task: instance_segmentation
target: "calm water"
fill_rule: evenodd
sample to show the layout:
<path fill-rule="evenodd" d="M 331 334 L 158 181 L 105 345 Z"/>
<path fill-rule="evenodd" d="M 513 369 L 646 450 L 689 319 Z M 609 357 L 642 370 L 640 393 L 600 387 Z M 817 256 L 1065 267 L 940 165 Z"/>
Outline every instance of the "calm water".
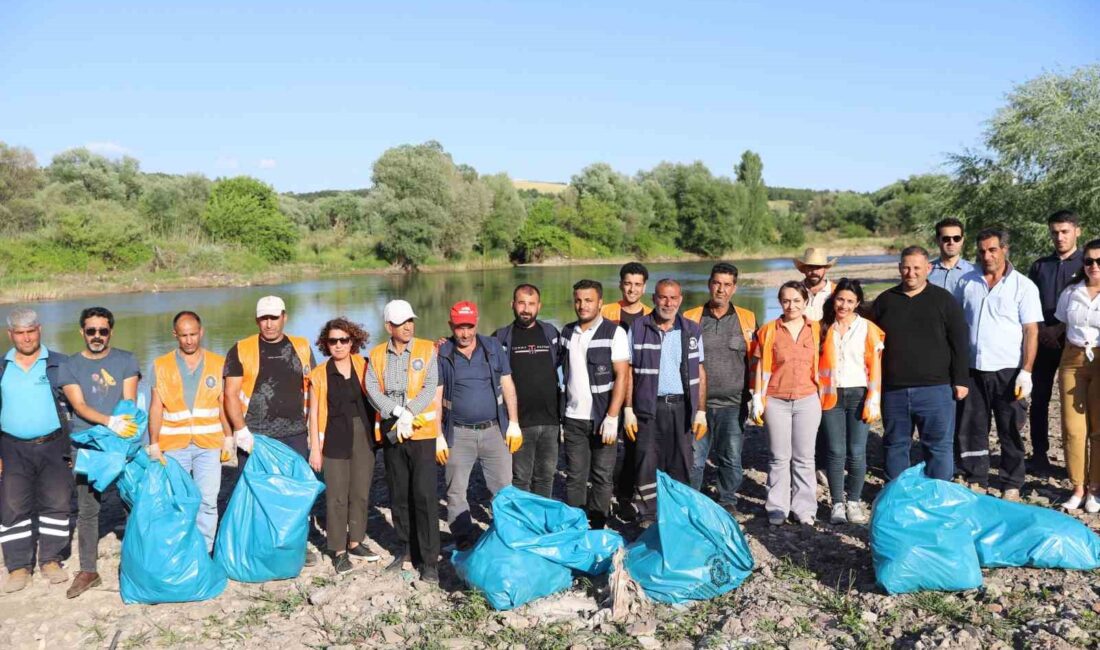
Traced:
<path fill-rule="evenodd" d="M 154 358 L 176 347 L 170 331 L 173 314 L 185 309 L 196 311 L 204 319 L 206 347 L 224 354 L 234 342 L 255 332 L 254 309 L 257 298 L 271 294 L 282 296 L 288 306 L 288 332 L 315 339 L 324 321 L 341 314 L 363 324 L 375 341 L 383 337 L 382 308 L 388 300 L 399 297 L 410 301 L 419 317 L 417 334 L 428 338 L 449 334 L 447 321 L 450 305 L 465 298 L 477 302 L 481 315 L 480 331 L 488 333 L 512 320 L 509 303 L 513 286 L 524 281 L 539 286 L 542 293 L 542 317 L 560 326 L 574 319 L 571 301 L 571 284 L 582 277 L 602 281 L 607 302 L 619 299 L 617 265 L 581 265 L 556 267 L 528 267 L 482 271 L 404 275 L 363 275 L 303 281 L 274 286 L 195 290 L 160 293 L 110 295 L 34 304 L 44 324 L 44 340 L 49 347 L 71 354 L 83 347 L 77 324 L 80 310 L 97 304 L 110 308 L 117 318 L 112 346 L 134 351 L 143 368 L 150 368 Z M 650 289 L 660 277 L 673 277 L 681 282 L 685 291 L 684 309 L 707 300 L 706 283 L 712 262 L 650 264 Z M 745 283 L 740 286 L 734 302 L 755 311 L 759 319 L 778 315 L 774 288 Z M 741 272 L 787 269 L 791 266 L 790 258 L 736 261 Z M 840 259 L 840 265 L 893 262 L 894 256 L 859 256 Z M 843 276 L 843 269 L 835 269 L 831 277 Z"/>

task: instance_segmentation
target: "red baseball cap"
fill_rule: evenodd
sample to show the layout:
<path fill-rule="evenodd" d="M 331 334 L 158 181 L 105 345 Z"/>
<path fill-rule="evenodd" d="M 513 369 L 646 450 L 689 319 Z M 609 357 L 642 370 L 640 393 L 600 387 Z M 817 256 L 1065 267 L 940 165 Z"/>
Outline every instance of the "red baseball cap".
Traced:
<path fill-rule="evenodd" d="M 476 325 L 478 318 L 478 310 L 475 303 L 468 301 L 461 301 L 452 306 L 450 313 L 450 320 L 453 325 Z"/>

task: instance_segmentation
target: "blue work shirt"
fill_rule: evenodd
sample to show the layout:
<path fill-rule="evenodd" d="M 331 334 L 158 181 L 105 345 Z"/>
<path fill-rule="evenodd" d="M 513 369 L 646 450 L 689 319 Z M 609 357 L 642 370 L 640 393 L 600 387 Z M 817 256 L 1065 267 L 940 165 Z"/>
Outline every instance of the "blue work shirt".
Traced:
<path fill-rule="evenodd" d="M 928 276 L 928 282 L 944 289 L 953 294 L 955 293 L 955 289 L 964 276 L 975 269 L 974 264 L 960 257 L 953 268 L 948 269 L 942 265 L 940 258 L 937 258 L 931 262 L 932 269 Z"/>
<path fill-rule="evenodd" d="M 1043 322 L 1043 318 L 1038 289 L 1032 281 L 1017 271 L 1009 263 L 1007 272 L 995 286 L 989 288 L 980 270 L 969 272 L 956 287 L 955 296 L 961 304 L 969 329 L 970 355 L 970 368 L 988 372 L 1020 367 L 1022 358 L 1023 324 Z"/>
<path fill-rule="evenodd" d="M 14 361 L 16 349 L 9 350 L 3 360 L 7 365 L 0 384 L 3 408 L 0 408 L 0 430 L 17 438 L 28 440 L 47 435 L 60 428 L 61 424 L 57 413 L 53 392 L 46 373 L 48 350 L 43 344 L 36 362 L 26 371 Z"/>
<path fill-rule="evenodd" d="M 672 329 L 662 334 L 660 366 L 658 376 L 658 396 L 673 395 L 684 395 L 683 379 L 681 373 L 681 366 L 683 359 L 683 346 L 680 328 L 674 324 Z M 700 363 L 703 363 L 703 347 L 701 337 L 697 342 Z"/>
<path fill-rule="evenodd" d="M 495 394 L 492 384 L 492 374 L 486 356 L 486 352 L 478 344 L 469 359 L 455 348 L 454 357 L 454 377 L 451 398 L 451 415 L 456 426 L 477 424 L 488 421 L 496 421 L 498 415 Z M 511 371 L 507 355 L 502 355 L 502 375 L 510 375 Z"/>

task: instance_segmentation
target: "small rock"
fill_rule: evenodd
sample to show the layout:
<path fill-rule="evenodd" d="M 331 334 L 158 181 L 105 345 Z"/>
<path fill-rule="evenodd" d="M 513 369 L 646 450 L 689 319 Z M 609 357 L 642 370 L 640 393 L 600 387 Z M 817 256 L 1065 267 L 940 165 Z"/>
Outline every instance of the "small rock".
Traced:
<path fill-rule="evenodd" d="M 986 610 L 991 613 L 996 614 L 1000 614 L 1005 609 L 1001 604 L 993 603 L 986 606 Z"/>
<path fill-rule="evenodd" d="M 651 636 L 642 636 L 635 639 L 641 647 L 647 650 L 659 650 L 664 647 L 662 642 Z"/>
<path fill-rule="evenodd" d="M 874 612 L 870 611 L 864 611 L 860 617 L 862 621 L 871 624 L 875 623 L 878 619 L 878 615 Z"/>
<path fill-rule="evenodd" d="M 390 625 L 381 627 L 381 633 L 385 642 L 391 644 L 403 644 L 405 640 L 399 625 Z"/>
<path fill-rule="evenodd" d="M 396 596 L 391 593 L 386 593 L 384 594 L 376 594 L 371 599 L 371 605 L 374 607 L 384 607 L 389 605 L 393 605 L 396 601 Z"/>
<path fill-rule="evenodd" d="M 657 626 L 656 620 L 652 618 L 648 618 L 631 624 L 627 627 L 627 633 L 632 636 L 636 637 L 652 635 L 656 632 Z"/>
<path fill-rule="evenodd" d="M 744 629 L 743 622 L 738 618 L 730 615 L 723 624 L 721 630 L 724 634 L 732 637 L 736 637 L 743 633 Z"/>
<path fill-rule="evenodd" d="M 1100 600 L 1098 600 L 1092 604 L 1092 610 L 1097 613 L 1100 614 Z"/>
<path fill-rule="evenodd" d="M 778 627 L 782 629 L 789 629 L 795 625 L 794 619 L 788 616 L 781 619 L 778 623 Z"/>
<path fill-rule="evenodd" d="M 336 589 L 329 587 L 328 587 L 315 590 L 309 594 L 308 599 L 311 605 L 316 606 L 320 606 L 332 601 L 338 594 Z"/>
<path fill-rule="evenodd" d="M 527 617 L 511 612 L 506 612 L 501 618 L 505 626 L 519 630 L 531 628 L 531 622 Z"/>

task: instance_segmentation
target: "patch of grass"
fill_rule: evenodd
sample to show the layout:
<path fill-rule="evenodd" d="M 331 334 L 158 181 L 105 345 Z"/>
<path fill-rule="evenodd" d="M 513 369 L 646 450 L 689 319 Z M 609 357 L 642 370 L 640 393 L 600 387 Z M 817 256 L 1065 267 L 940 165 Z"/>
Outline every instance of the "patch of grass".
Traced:
<path fill-rule="evenodd" d="M 126 636 L 121 642 L 119 646 L 123 650 L 134 650 L 138 648 L 142 648 L 150 644 L 151 636 L 151 630 L 143 630 L 142 631 Z"/>
<path fill-rule="evenodd" d="M 387 611 L 378 615 L 375 619 L 378 624 L 386 626 L 393 625 L 398 625 L 402 623 L 403 619 L 402 615 L 395 611 Z"/>
<path fill-rule="evenodd" d="M 97 619 L 93 619 L 91 623 L 84 625 L 78 624 L 78 628 L 81 632 L 83 637 L 83 642 L 96 646 L 100 645 L 105 641 L 107 634 L 104 623 Z"/>
<path fill-rule="evenodd" d="M 153 624 L 158 632 L 156 640 L 159 645 L 170 647 L 194 643 L 195 639 L 189 635 L 180 633 L 170 627 Z"/>
<path fill-rule="evenodd" d="M 307 602 L 307 596 L 301 585 L 296 583 L 293 590 L 281 593 L 269 591 L 262 589 L 249 595 L 256 604 L 248 608 L 241 616 L 239 620 L 242 626 L 248 627 L 261 624 L 264 618 L 271 614 L 278 614 L 287 618 Z"/>
<path fill-rule="evenodd" d="M 507 627 L 493 634 L 480 636 L 480 641 L 488 647 L 496 647 L 509 648 L 522 646 L 530 649 L 545 650 L 566 650 L 575 644 L 575 634 L 573 629 L 570 625 L 563 623 L 546 624 L 523 630 L 518 630 Z M 600 647 L 629 648 L 638 647 L 633 639 L 626 635 L 619 635 L 614 638 L 617 645 L 607 644 L 601 636 Z M 632 645 L 622 645 L 628 642 Z"/>
<path fill-rule="evenodd" d="M 925 612 L 936 616 L 948 622 L 967 624 L 971 622 L 970 610 L 957 597 L 934 591 L 927 591 L 912 594 L 909 599 L 913 606 Z"/>
<path fill-rule="evenodd" d="M 322 647 L 327 647 L 339 645 L 371 645 L 371 639 L 378 633 L 378 625 L 373 622 L 365 622 L 359 617 L 351 617 L 340 614 L 336 620 L 330 620 L 322 614 L 312 611 L 311 616 L 314 628 L 323 641 Z"/>
<path fill-rule="evenodd" d="M 757 631 L 768 634 L 775 635 L 779 634 L 779 622 L 773 619 L 762 618 L 755 621 L 754 626 Z"/>
<path fill-rule="evenodd" d="M 818 576 L 806 565 L 804 557 L 802 562 L 797 562 L 789 556 L 783 556 L 779 564 L 774 571 L 776 579 L 786 582 L 792 580 L 814 580 Z"/>

